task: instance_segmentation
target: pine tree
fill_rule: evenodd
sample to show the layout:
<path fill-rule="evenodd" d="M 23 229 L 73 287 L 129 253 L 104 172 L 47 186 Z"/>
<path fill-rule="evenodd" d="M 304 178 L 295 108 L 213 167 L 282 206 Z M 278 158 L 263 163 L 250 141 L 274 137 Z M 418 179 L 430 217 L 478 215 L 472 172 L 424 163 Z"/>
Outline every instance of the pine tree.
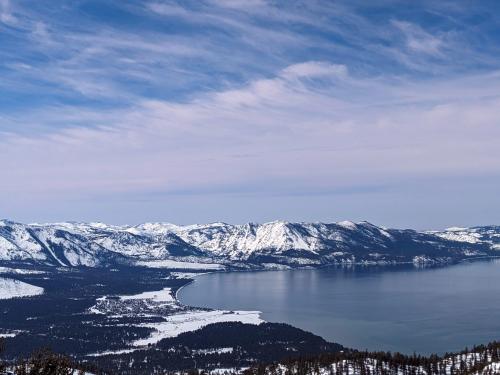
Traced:
<path fill-rule="evenodd" d="M 0 356 L 1 356 L 4 350 L 4 340 L 0 338 Z M 0 372 L 1 372 L 5 371 L 6 367 L 6 366 L 0 357 Z"/>

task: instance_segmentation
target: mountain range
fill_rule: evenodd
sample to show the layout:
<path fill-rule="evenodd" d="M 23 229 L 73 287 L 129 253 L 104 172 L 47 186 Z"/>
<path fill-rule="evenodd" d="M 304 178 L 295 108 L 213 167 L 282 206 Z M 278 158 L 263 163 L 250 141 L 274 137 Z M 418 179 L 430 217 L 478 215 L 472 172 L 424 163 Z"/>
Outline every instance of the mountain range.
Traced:
<path fill-rule="evenodd" d="M 464 228 L 452 228 L 442 231 L 430 231 L 424 232 L 407 229 L 389 229 L 366 222 L 355 223 L 348 221 L 333 223 L 295 223 L 280 221 L 261 224 L 250 223 L 241 225 L 218 223 L 182 226 L 165 223 L 149 223 L 133 226 L 117 226 L 100 223 L 79 223 L 69 222 L 45 224 L 25 224 L 0 219 L 0 262 L 19 262 L 46 266 L 83 267 L 107 267 L 170 260 L 197 263 L 216 263 L 231 267 L 250 268 L 278 268 L 353 263 L 380 264 L 409 262 L 418 263 L 446 263 L 467 259 L 500 255 L 500 226 L 491 226 Z"/>

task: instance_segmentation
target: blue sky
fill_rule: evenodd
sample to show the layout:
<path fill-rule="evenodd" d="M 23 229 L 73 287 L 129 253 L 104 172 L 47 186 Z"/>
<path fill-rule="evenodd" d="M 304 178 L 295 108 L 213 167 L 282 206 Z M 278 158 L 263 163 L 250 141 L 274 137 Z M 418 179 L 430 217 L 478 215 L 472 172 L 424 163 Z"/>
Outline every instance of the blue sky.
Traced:
<path fill-rule="evenodd" d="M 500 224 L 500 58 L 500 3 L 496 1 L 287 1 L 245 0 L 165 1 L 26 1 L 0 0 L 0 216 L 21 221 L 96 220 L 118 223 L 161 221 L 184 223 L 215 221 L 240 222 L 273 220 L 312 221 L 365 220 L 392 227 L 440 228 L 453 225 Z"/>

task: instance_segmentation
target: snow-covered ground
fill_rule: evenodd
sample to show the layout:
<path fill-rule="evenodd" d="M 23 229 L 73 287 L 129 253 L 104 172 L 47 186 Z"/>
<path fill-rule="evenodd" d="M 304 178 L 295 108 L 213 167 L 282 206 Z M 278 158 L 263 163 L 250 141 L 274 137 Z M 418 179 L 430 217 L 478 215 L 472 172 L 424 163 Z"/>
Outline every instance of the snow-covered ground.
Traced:
<path fill-rule="evenodd" d="M 479 375 L 494 374 L 500 374 L 500 362 L 493 362 L 487 366 L 481 371 L 476 372 L 475 374 Z"/>
<path fill-rule="evenodd" d="M 234 349 L 233 347 L 223 347 L 221 348 L 204 349 L 196 350 L 192 351 L 199 354 L 218 354 L 231 353 L 235 350 Z"/>
<path fill-rule="evenodd" d="M 122 301 L 133 300 L 150 300 L 155 302 L 166 303 L 174 303 L 175 301 L 174 297 L 173 297 L 171 288 L 167 287 L 159 291 L 155 291 L 145 292 L 135 295 L 124 295 L 119 297 Z"/>
<path fill-rule="evenodd" d="M 158 291 L 148 291 L 133 295 L 105 296 L 98 298 L 95 305 L 88 309 L 89 313 L 107 315 L 111 317 L 138 316 L 159 317 L 162 321 L 136 324 L 136 326 L 151 328 L 152 332 L 149 336 L 129 343 L 131 346 L 115 351 L 88 354 L 90 356 L 98 356 L 125 353 L 140 349 L 150 344 L 154 344 L 165 338 L 174 337 L 182 333 L 193 331 L 214 323 L 227 322 L 240 322 L 248 324 L 259 324 L 263 322 L 258 311 L 232 311 L 191 309 L 180 304 L 172 292 L 170 286 Z M 194 278 L 202 273 L 187 273 L 179 272 L 169 275 L 178 278 Z"/>
<path fill-rule="evenodd" d="M 228 322 L 240 322 L 250 324 L 259 324 L 264 322 L 260 317 L 260 312 L 256 311 L 222 311 L 217 310 L 213 311 L 192 311 L 176 314 L 166 317 L 164 322 L 143 324 L 142 326 L 152 328 L 155 330 L 148 338 L 138 340 L 132 343 L 138 347 L 156 343 L 162 339 L 177 336 L 182 333 L 196 330 L 213 323 Z"/>
<path fill-rule="evenodd" d="M 28 269 L 13 268 L 7 267 L 1 267 L 0 265 L 0 274 L 16 274 L 21 275 L 38 274 L 42 274 L 46 273 L 44 271 Z"/>
<path fill-rule="evenodd" d="M 204 270 L 223 270 L 224 266 L 220 264 L 212 263 L 202 263 L 188 262 L 169 260 L 159 260 L 157 261 L 140 261 L 136 263 L 136 265 L 145 267 L 156 268 L 181 269 Z"/>
<path fill-rule="evenodd" d="M 138 347 L 156 343 L 162 339 L 170 337 L 174 337 L 182 333 L 196 330 L 213 323 L 228 322 L 240 322 L 250 324 L 259 324 L 264 322 L 260 317 L 260 311 L 230 311 L 214 310 L 210 311 L 202 310 L 192 310 L 177 313 L 166 317 L 164 322 L 143 324 L 142 326 L 154 329 L 153 333 L 147 338 L 135 341 L 133 345 Z M 142 299 L 150 299 L 156 302 L 168 302 L 163 299 L 167 293 L 170 298 L 168 301 L 172 307 L 180 306 L 177 300 L 170 291 L 170 288 L 166 288 L 159 292 L 147 292 L 132 296 L 121 296 L 121 300 Z M 170 275 L 176 278 L 193 278 L 204 273 L 189 273 L 177 272 Z"/>
<path fill-rule="evenodd" d="M 0 338 L 11 338 L 16 336 L 16 333 L 0 333 Z"/>
<path fill-rule="evenodd" d="M 493 361 L 491 354 L 484 357 L 484 353 L 474 353 L 460 354 L 445 358 L 436 363 L 439 368 L 429 371 L 422 366 L 417 366 L 409 364 L 405 366 L 401 364 L 397 366 L 391 365 L 387 362 L 372 358 L 365 358 L 363 369 L 359 362 L 348 360 L 342 360 L 326 365 L 320 366 L 319 364 L 311 365 L 309 371 L 304 372 L 308 375 L 328 375 L 332 374 L 345 375 L 381 374 L 388 375 L 403 375 L 407 374 L 422 375 L 451 375 L 459 373 L 463 374 L 480 375 L 487 375 L 500 374 L 500 362 Z M 278 375 L 287 375 L 304 374 L 303 369 L 296 366 L 285 366 L 279 363 L 274 369 L 268 367 L 266 372 Z M 481 361 L 486 359 L 487 365 L 479 370 L 476 369 L 482 367 Z"/>
<path fill-rule="evenodd" d="M 39 287 L 13 279 L 0 278 L 0 299 L 7 299 L 23 297 L 35 296 L 43 294 L 44 291 L 43 288 Z"/>
<path fill-rule="evenodd" d="M 116 355 L 125 354 L 133 352 L 137 350 L 137 348 L 132 348 L 134 349 L 127 349 L 112 351 L 107 351 L 95 353 L 87 354 L 88 357 L 96 357 L 108 355 Z"/>
<path fill-rule="evenodd" d="M 69 369 L 64 371 L 64 373 L 68 375 L 95 375 L 94 373 L 86 372 L 82 372 L 81 370 L 75 369 Z M 15 368 L 9 367 L 7 367 L 5 372 L 0 373 L 0 375 L 9 375 L 17 373 L 15 372 Z"/>
<path fill-rule="evenodd" d="M 435 233 L 440 237 L 449 240 L 462 242 L 473 243 L 477 243 L 481 242 L 481 234 L 473 232 L 467 228 L 457 228 L 449 228 L 445 230 L 447 231 Z"/>
<path fill-rule="evenodd" d="M 208 273 L 200 272 L 171 272 L 170 274 L 170 278 L 181 279 L 193 279 L 196 277 L 207 274 Z"/>

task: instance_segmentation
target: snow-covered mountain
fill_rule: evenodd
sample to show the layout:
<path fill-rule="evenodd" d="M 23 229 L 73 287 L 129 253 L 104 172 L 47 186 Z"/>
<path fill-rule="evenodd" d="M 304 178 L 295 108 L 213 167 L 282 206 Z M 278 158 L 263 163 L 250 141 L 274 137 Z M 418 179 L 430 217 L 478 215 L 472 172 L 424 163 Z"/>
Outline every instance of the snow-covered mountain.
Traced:
<path fill-rule="evenodd" d="M 462 228 L 457 227 L 449 228 L 443 231 L 428 232 L 445 239 L 476 244 L 486 244 L 495 250 L 500 250 L 500 226 L 484 226 L 480 227 Z"/>
<path fill-rule="evenodd" d="M 60 266 L 83 266 L 92 267 L 109 265 L 121 261 L 126 261 L 124 256 L 102 246 L 98 243 L 90 240 L 85 234 L 77 231 L 66 230 L 64 226 L 52 225 L 29 225 L 3 220 L 0 223 L 0 260 L 23 261 L 29 261 L 35 263 Z"/>
<path fill-rule="evenodd" d="M 352 262 L 392 262 L 451 261 L 465 258 L 494 255 L 500 244 L 500 227 L 482 227 L 466 229 L 452 229 L 441 232 L 419 232 L 411 230 L 385 229 L 366 222 L 312 223 L 294 223 L 279 221 L 261 224 L 234 225 L 223 223 L 181 226 L 165 223 L 148 223 L 135 226 L 116 226 L 99 223 L 80 223 L 24 224 L 3 220 L 0 224 L 0 261 L 20 261 L 59 266 L 83 266 L 94 267 L 146 261 L 168 260 L 215 261 L 220 263 L 271 267 L 281 265 L 295 266 L 302 265 L 316 265 Z"/>

